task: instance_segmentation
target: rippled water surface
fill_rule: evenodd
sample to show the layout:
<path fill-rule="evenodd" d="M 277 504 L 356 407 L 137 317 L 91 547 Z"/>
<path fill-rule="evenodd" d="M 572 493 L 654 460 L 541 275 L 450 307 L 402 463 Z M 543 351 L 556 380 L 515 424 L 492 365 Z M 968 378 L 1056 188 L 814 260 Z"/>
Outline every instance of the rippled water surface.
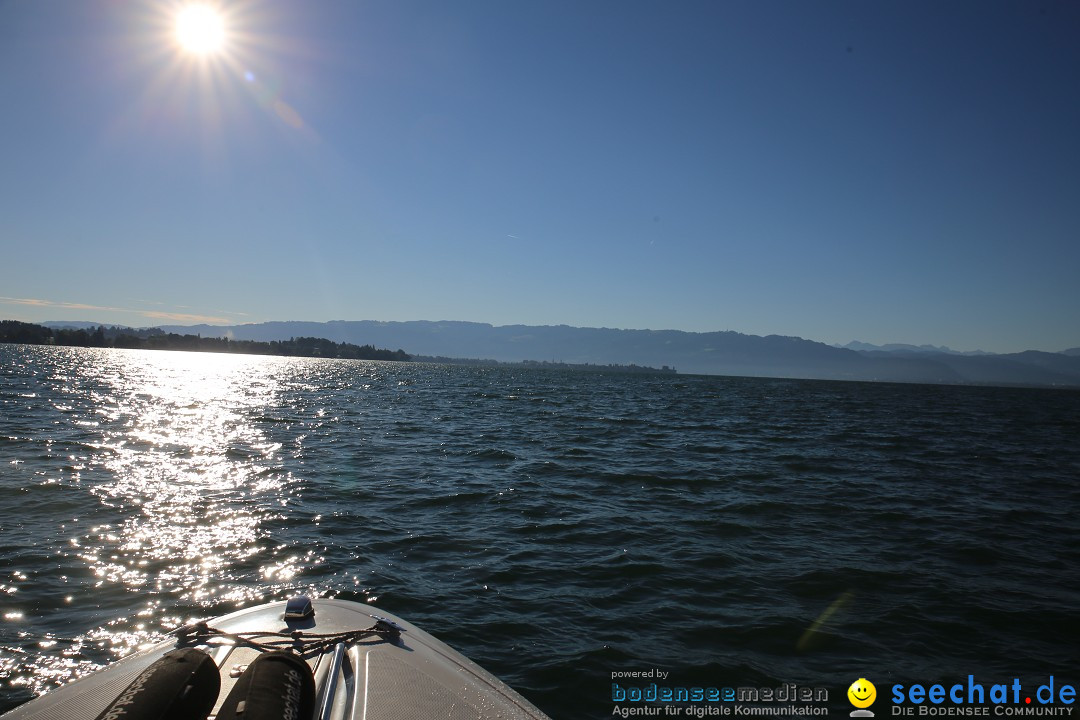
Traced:
<path fill-rule="evenodd" d="M 837 699 L 856 677 L 931 680 L 945 676 L 1075 675 L 1080 624 L 1080 393 L 1044 390 L 916 386 L 704 377 L 577 374 L 560 371 L 0 345 L 0 711 L 134 650 L 182 622 L 305 591 L 374 603 L 417 623 L 502 677 L 555 718 L 610 716 L 611 672 L 662 667 L 680 685 L 774 685 L 784 682 L 835 688 Z"/>

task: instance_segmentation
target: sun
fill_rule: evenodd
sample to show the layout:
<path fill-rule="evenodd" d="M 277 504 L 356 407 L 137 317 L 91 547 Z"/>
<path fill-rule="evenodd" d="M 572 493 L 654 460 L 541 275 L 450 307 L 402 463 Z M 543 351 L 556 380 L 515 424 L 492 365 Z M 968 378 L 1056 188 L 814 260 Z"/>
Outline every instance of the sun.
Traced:
<path fill-rule="evenodd" d="M 198 56 L 208 56 L 220 53 L 224 48 L 226 37 L 225 25 L 221 13 L 209 4 L 187 4 L 177 12 L 175 26 L 177 39 L 182 49 L 188 53 Z"/>

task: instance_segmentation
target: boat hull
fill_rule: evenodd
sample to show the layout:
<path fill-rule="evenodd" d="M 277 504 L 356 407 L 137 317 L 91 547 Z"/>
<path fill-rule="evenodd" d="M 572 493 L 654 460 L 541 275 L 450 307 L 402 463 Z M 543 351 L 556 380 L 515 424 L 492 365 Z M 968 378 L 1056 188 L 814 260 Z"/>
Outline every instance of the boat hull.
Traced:
<path fill-rule="evenodd" d="M 257 606 L 206 621 L 203 625 L 121 660 L 93 674 L 52 691 L 5 714 L 3 720 L 94 720 L 148 667 L 167 652 L 183 646 L 200 648 L 212 655 L 221 677 L 220 691 L 211 716 L 217 713 L 242 671 L 264 650 L 246 639 L 258 634 L 278 633 L 278 647 L 289 647 L 291 634 L 299 631 L 302 637 L 353 635 L 340 641 L 332 638 L 325 647 L 300 651 L 314 674 L 316 689 L 315 717 L 321 720 L 449 718 L 453 720 L 484 720 L 491 718 L 534 720 L 548 717 L 496 677 L 429 634 L 402 619 L 368 605 L 341 600 L 317 599 L 310 601 L 314 613 L 307 617 L 286 619 L 286 602 Z M 375 625 L 390 632 L 358 633 Z"/>

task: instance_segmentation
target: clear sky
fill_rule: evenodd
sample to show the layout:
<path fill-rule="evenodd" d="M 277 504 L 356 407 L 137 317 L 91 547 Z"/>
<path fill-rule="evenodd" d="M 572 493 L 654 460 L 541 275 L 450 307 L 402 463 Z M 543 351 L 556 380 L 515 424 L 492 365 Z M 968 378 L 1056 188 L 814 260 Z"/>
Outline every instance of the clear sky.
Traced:
<path fill-rule="evenodd" d="M 440 320 L 790 334 L 827 342 L 908 342 L 1000 351 L 1080 347 L 1080 3 L 1056 0 L 946 2 L 474 0 L 249 0 L 216 2 L 224 30 L 221 51 L 200 56 L 177 41 L 176 16 L 184 3 L 137 0 L 2 0 L 0 4 L 0 317 L 25 320 L 82 319 L 136 325 L 345 319 Z"/>

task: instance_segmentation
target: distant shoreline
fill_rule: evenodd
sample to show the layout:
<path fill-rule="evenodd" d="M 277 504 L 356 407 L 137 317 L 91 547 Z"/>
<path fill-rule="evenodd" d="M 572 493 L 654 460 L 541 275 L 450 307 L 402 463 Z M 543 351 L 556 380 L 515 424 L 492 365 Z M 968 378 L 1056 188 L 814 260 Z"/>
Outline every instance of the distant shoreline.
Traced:
<path fill-rule="evenodd" d="M 232 340 L 224 338 L 166 332 L 160 328 L 133 329 L 128 327 L 99 325 L 91 328 L 55 328 L 12 320 L 2 320 L 0 324 L 0 343 L 42 346 L 106 348 L 113 349 L 139 349 L 294 357 L 305 357 L 417 362 L 486 367 L 506 367 L 634 374 L 676 374 L 676 369 L 665 365 L 661 368 L 632 364 L 602 364 L 528 360 L 520 361 L 505 361 L 437 356 L 412 356 L 400 349 L 395 351 L 313 337 L 301 337 L 283 341 Z"/>
<path fill-rule="evenodd" d="M 571 370 L 579 372 L 611 372 L 637 374 L 658 374 L 673 375 L 677 373 L 676 368 L 665 365 L 659 368 L 634 364 L 617 364 L 569 363 L 553 361 L 537 361 L 533 360 L 513 361 L 501 361 L 490 359 L 478 359 L 456 358 L 441 356 L 418 356 L 412 358 L 418 362 L 426 362 L 442 364 L 462 365 L 484 367 L 514 367 Z"/>
<path fill-rule="evenodd" d="M 323 338 L 303 337 L 282 341 L 269 341 L 235 340 L 168 333 L 158 328 L 135 330 L 128 328 L 99 326 L 92 330 L 84 329 L 54 328 L 13 320 L 0 321 L 0 342 L 5 343 L 50 346 L 162 350 L 264 355 L 269 356 L 375 360 L 406 362 L 413 360 L 411 356 L 400 349 L 393 351 L 372 346 L 338 343 Z"/>

